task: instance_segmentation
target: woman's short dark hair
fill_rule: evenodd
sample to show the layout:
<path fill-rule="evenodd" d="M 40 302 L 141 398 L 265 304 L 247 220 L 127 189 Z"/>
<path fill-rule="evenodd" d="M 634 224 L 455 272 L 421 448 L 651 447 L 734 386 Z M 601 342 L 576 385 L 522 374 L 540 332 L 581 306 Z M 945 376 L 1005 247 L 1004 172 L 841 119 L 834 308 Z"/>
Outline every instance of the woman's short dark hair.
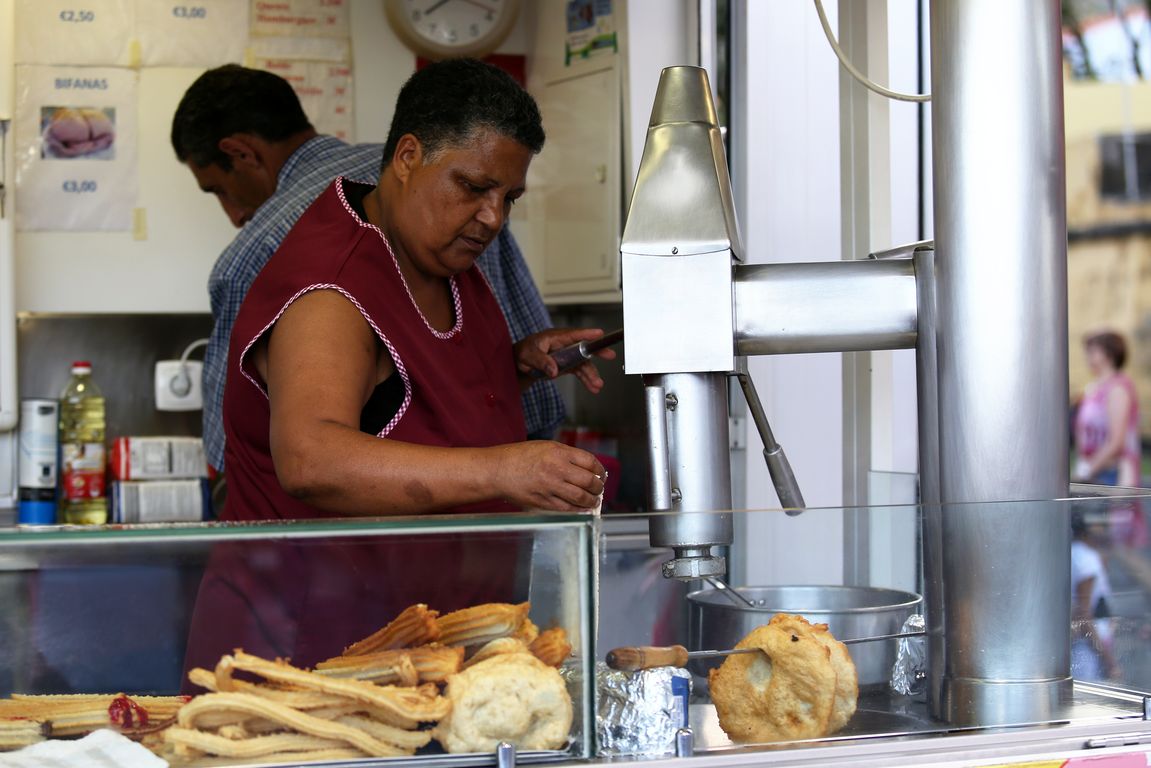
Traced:
<path fill-rule="evenodd" d="M 1128 352 L 1126 342 L 1120 334 L 1110 331 L 1105 331 L 1086 336 L 1084 343 L 1084 347 L 1095 347 L 1101 350 L 1108 358 L 1116 370 L 1122 369 L 1126 361 Z"/>
<path fill-rule="evenodd" d="M 518 142 L 537 154 L 544 144 L 545 136 L 539 111 L 535 101 L 510 75 L 496 67 L 474 59 L 452 59 L 429 64 L 411 76 L 399 92 L 383 156 L 384 167 L 390 163 L 401 137 L 410 133 L 419 140 L 425 154 L 434 157 L 440 150 L 465 142 L 476 130 L 491 129 Z"/>
<path fill-rule="evenodd" d="M 295 92 L 285 79 L 273 73 L 230 64 L 206 71 L 188 88 L 178 106 L 172 122 L 171 141 L 177 157 L 183 163 L 190 161 L 200 167 L 216 164 L 225 170 L 232 169 L 231 159 L 218 148 L 220 140 L 236 133 L 249 133 L 270 141 L 280 141 L 312 128 Z"/>

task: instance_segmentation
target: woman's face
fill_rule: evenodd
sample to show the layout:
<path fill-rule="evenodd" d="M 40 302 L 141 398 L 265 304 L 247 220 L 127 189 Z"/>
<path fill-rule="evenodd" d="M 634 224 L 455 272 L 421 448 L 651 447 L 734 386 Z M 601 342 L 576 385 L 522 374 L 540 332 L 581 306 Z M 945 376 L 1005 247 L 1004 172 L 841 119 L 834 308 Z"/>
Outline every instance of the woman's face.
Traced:
<path fill-rule="evenodd" d="M 1093 375 L 1098 376 L 1110 372 L 1113 368 L 1110 359 L 1100 346 L 1093 344 L 1087 344 L 1085 348 L 1085 354 L 1088 366 Z"/>
<path fill-rule="evenodd" d="M 533 156 L 529 149 L 510 138 L 491 130 L 479 130 L 462 145 L 443 148 L 431 159 L 420 153 L 408 168 L 395 222 L 402 249 L 415 267 L 426 274 L 444 277 L 467 270 L 500 231 L 514 201 L 523 194 L 528 167 Z"/>

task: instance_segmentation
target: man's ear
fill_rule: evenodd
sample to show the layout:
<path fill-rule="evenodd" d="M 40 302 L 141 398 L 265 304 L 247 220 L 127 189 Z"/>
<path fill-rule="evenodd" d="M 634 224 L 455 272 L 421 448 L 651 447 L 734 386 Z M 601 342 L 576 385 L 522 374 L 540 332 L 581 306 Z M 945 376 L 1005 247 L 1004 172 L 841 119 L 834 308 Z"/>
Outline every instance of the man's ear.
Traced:
<path fill-rule="evenodd" d="M 257 142 L 253 141 L 252 137 L 242 134 L 233 134 L 221 139 L 218 144 L 219 149 L 232 160 L 233 165 L 256 166 L 263 164 L 263 157 Z"/>
<path fill-rule="evenodd" d="M 410 174 L 423 163 L 424 154 L 422 146 L 417 137 L 413 134 L 408 133 L 401 136 L 397 143 L 391 162 L 392 170 L 401 182 L 406 182 Z"/>

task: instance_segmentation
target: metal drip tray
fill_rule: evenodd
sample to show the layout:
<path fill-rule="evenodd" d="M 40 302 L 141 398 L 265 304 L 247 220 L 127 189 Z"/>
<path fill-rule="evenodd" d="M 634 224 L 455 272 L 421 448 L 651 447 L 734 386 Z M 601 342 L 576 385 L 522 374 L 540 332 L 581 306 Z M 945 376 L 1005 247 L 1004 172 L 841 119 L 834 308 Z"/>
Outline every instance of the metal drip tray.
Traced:
<path fill-rule="evenodd" d="M 1077 682 L 1071 700 L 1057 716 L 1045 721 L 991 726 L 954 726 L 931 719 L 925 702 L 885 692 L 867 694 L 860 697 L 856 713 L 841 731 L 826 739 L 759 745 L 746 745 L 733 743 L 721 728 L 713 705 L 709 703 L 695 703 L 690 706 L 690 724 L 694 733 L 697 752 L 752 749 L 774 751 L 849 743 L 864 740 L 900 741 L 952 734 L 1004 731 L 1016 731 L 1021 728 L 1044 728 L 1052 725 L 1105 723 L 1126 720 L 1142 721 L 1144 710 L 1144 693 L 1092 683 Z"/>

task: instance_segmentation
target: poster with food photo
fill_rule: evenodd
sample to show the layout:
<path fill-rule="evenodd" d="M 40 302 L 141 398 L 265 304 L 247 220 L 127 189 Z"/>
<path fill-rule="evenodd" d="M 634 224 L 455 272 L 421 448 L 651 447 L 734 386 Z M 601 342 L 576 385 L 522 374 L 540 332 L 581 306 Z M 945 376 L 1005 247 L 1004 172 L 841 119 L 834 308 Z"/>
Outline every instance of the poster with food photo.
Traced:
<path fill-rule="evenodd" d="M 41 108 L 41 159 L 82 159 L 105 160 L 115 159 L 115 107 L 93 107 L 49 106 Z"/>
<path fill-rule="evenodd" d="M 137 126 L 138 72 L 123 68 L 65 67 L 22 65 L 16 68 L 15 176 L 17 229 L 28 231 L 126 231 L 132 229 L 132 212 L 138 197 Z"/>

